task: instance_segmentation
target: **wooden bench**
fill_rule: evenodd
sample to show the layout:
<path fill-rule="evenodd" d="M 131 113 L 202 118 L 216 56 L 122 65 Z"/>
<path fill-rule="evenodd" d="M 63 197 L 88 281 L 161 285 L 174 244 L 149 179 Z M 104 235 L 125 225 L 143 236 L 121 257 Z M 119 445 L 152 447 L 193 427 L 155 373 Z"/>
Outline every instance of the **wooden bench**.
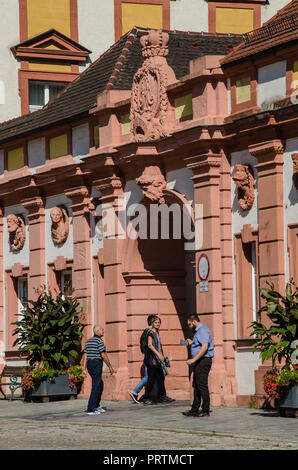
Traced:
<path fill-rule="evenodd" d="M 16 390 L 22 386 L 22 384 L 23 370 L 27 368 L 23 366 L 8 366 L 6 365 L 0 375 L 0 391 L 3 395 L 6 400 L 7 396 L 4 391 L 2 387 L 3 386 L 9 386 L 10 392 L 11 392 L 9 400 L 12 401 L 14 398 L 14 394 Z M 4 380 L 5 378 L 9 378 L 9 382 L 8 380 Z"/>

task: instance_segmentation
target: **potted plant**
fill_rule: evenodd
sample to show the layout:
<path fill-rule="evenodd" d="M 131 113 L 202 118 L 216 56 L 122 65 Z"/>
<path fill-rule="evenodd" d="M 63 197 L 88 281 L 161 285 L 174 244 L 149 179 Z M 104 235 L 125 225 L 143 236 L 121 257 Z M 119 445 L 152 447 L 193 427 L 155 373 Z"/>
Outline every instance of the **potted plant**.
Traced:
<path fill-rule="evenodd" d="M 256 336 L 256 342 L 253 349 L 259 351 L 262 364 L 265 360 L 272 359 L 272 369 L 265 374 L 264 379 L 264 391 L 268 397 L 275 400 L 275 406 L 284 414 L 282 409 L 290 409 L 294 410 L 298 408 L 297 359 L 297 335 L 298 313 L 298 289 L 294 282 L 290 281 L 286 286 L 286 291 L 284 296 L 274 289 L 274 284 L 268 282 L 269 288 L 265 288 L 261 289 L 261 297 L 265 300 L 265 304 L 258 312 L 258 321 L 252 322 L 251 326 L 253 330 L 251 336 Z M 270 320 L 270 326 L 268 327 L 260 322 L 260 318 L 261 312 L 265 312 Z"/>
<path fill-rule="evenodd" d="M 33 367 L 29 372 L 25 373 L 23 379 L 23 388 L 25 395 L 34 398 L 67 395 L 73 395 L 77 393 L 77 385 L 83 381 L 82 369 L 79 365 L 81 356 L 81 342 L 85 325 L 81 321 L 81 310 L 77 299 L 60 294 L 55 298 L 43 288 L 38 294 L 37 300 L 29 300 L 27 307 L 23 310 L 21 320 L 14 322 L 17 327 L 12 334 L 17 335 L 14 345 L 18 345 L 21 356 L 26 354 L 29 365 Z"/>

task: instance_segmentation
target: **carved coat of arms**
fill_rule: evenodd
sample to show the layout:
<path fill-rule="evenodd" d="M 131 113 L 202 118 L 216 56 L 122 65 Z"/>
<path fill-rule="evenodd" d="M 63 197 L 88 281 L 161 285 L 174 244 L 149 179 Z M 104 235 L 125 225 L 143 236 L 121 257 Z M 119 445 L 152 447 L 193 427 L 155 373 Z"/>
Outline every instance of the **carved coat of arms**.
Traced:
<path fill-rule="evenodd" d="M 136 73 L 133 80 L 131 108 L 130 112 L 131 130 L 131 136 L 134 141 L 145 141 L 156 140 L 169 134 L 167 123 L 169 104 L 167 93 L 167 85 L 176 80 L 173 70 L 168 65 L 165 57 L 168 53 L 168 49 L 167 45 L 169 38 L 168 34 L 161 31 L 151 30 L 148 35 L 142 36 L 140 40 L 142 47 L 142 54 L 145 60 L 142 66 Z"/>

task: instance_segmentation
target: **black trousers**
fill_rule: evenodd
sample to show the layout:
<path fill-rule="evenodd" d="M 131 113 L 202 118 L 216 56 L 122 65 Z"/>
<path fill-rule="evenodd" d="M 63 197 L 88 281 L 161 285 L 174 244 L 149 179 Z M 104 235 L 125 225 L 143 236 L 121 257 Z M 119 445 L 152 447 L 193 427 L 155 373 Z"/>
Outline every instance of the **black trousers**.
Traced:
<path fill-rule="evenodd" d="M 202 410 L 209 413 L 210 409 L 210 398 L 208 384 L 208 377 L 212 364 L 212 358 L 207 357 L 203 357 L 197 361 L 194 365 L 193 370 L 193 379 L 194 397 L 192 406 L 192 410 L 198 411 L 200 407 L 202 401 Z"/>
<path fill-rule="evenodd" d="M 166 392 L 164 384 L 164 375 L 161 367 L 158 363 L 157 365 L 147 365 L 148 379 L 148 381 L 146 385 L 144 399 L 149 399 L 153 388 L 155 384 L 155 381 L 157 381 L 158 388 L 160 397 L 166 396 Z"/>

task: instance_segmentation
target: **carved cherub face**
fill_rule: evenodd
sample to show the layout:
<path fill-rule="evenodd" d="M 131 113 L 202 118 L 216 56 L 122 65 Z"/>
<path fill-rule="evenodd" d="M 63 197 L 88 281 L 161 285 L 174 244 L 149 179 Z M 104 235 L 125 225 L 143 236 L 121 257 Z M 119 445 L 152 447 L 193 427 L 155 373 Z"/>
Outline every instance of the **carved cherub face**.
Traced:
<path fill-rule="evenodd" d="M 57 207 L 55 207 L 51 210 L 50 215 L 51 219 L 53 223 L 58 223 L 63 219 L 63 215 L 61 209 Z"/>
<path fill-rule="evenodd" d="M 11 214 L 7 216 L 7 224 L 8 232 L 15 232 L 19 226 L 19 222 L 17 216 L 13 214 Z"/>
<path fill-rule="evenodd" d="M 241 165 L 236 165 L 236 172 L 233 177 L 233 179 L 237 187 L 241 189 L 245 189 L 248 186 L 249 182 L 248 176 L 243 166 Z"/>

